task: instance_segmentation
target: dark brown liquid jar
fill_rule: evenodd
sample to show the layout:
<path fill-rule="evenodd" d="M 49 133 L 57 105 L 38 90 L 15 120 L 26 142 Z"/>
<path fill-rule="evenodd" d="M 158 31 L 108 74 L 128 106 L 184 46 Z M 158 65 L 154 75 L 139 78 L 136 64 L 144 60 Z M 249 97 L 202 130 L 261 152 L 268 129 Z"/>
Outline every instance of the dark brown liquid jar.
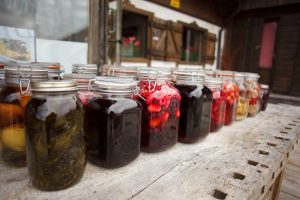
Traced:
<path fill-rule="evenodd" d="M 261 111 L 265 111 L 266 110 L 269 99 L 269 95 L 270 93 L 269 89 L 269 85 L 261 84 L 262 93 L 261 104 Z"/>
<path fill-rule="evenodd" d="M 206 76 L 204 85 L 210 89 L 212 93 L 213 99 L 211 113 L 210 132 L 216 132 L 221 129 L 224 125 L 225 121 L 226 107 L 226 95 L 222 89 L 222 80 L 219 78 L 215 78 L 210 76 Z"/>
<path fill-rule="evenodd" d="M 180 115 L 179 124 L 179 130 L 178 141 L 185 143 L 192 143 L 197 141 L 201 138 L 207 136 L 210 130 L 211 111 L 212 105 L 212 94 L 211 90 L 204 85 L 205 74 L 202 74 L 194 72 L 191 73 L 187 72 L 175 72 L 176 80 L 174 86 L 179 90 L 181 97 Z"/>
<path fill-rule="evenodd" d="M 137 82 L 130 78 L 110 77 L 97 76 L 95 80 L 92 82 L 91 87 L 96 96 L 87 103 L 85 115 L 85 129 L 88 146 L 88 159 L 97 165 L 107 168 L 115 168 L 127 165 L 139 156 L 140 150 L 141 124 L 141 106 L 139 102 L 135 100 L 135 93 L 137 90 Z"/>
<path fill-rule="evenodd" d="M 10 165 L 17 166 L 26 166 L 25 144 L 24 121 L 24 111 L 25 107 L 31 96 L 30 87 L 30 82 L 33 80 L 48 80 L 48 73 L 47 68 L 42 67 L 38 66 L 32 66 L 31 64 L 27 63 L 20 64 L 16 63 L 10 63 L 10 66 L 5 66 L 5 86 L 0 94 L 0 133 L 2 150 L 2 157 L 5 162 Z"/>
<path fill-rule="evenodd" d="M 169 148 L 177 143 L 178 137 L 179 124 L 180 110 L 180 105 L 181 97 L 179 92 L 170 82 L 172 77 L 172 73 L 165 71 L 151 69 L 139 69 L 138 74 L 139 85 L 140 91 L 139 90 L 140 101 L 143 107 L 142 118 L 142 132 L 141 145 L 142 151 L 149 152 L 158 152 L 163 151 Z"/>
<path fill-rule="evenodd" d="M 64 189 L 72 186 L 79 182 L 84 174 L 86 163 L 86 143 L 84 137 L 84 129 L 83 106 L 77 95 L 77 83 L 71 80 L 54 81 L 48 81 L 32 82 L 31 86 L 32 96 L 25 109 L 26 148 L 26 152 L 27 164 L 30 178 L 34 186 L 40 189 L 52 191 Z"/>

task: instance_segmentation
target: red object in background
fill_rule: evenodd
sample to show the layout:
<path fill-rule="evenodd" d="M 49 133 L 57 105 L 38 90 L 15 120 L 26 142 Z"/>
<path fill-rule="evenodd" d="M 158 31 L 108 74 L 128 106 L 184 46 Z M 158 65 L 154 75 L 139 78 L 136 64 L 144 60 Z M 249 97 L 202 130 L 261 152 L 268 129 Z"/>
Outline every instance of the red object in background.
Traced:
<path fill-rule="evenodd" d="M 267 22 L 265 23 L 264 24 L 263 33 L 261 47 L 259 63 L 259 67 L 262 68 L 272 68 L 274 50 L 275 46 L 276 38 L 277 26 L 277 22 Z"/>

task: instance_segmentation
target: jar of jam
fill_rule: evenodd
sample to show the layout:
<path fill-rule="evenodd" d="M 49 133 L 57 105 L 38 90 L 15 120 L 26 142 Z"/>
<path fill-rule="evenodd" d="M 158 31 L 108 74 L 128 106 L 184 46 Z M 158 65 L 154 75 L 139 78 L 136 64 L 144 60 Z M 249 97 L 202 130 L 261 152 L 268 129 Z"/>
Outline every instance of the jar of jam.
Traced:
<path fill-rule="evenodd" d="M 221 75 L 223 82 L 223 90 L 226 96 L 226 108 L 225 121 L 225 125 L 230 125 L 235 119 L 236 118 L 237 106 L 239 95 L 239 90 L 238 86 L 234 83 L 233 79 L 234 75 L 234 72 L 230 71 L 223 71 L 222 70 Z"/>
<path fill-rule="evenodd" d="M 234 80 L 237 86 L 238 86 L 239 92 L 239 96 L 238 100 L 236 116 L 236 120 L 241 120 L 246 118 L 248 114 L 249 102 L 248 96 L 246 92 L 245 79 L 246 75 L 242 73 L 235 73 L 234 76 Z"/>
<path fill-rule="evenodd" d="M 186 143 L 191 143 L 195 142 L 200 138 L 207 136 L 210 130 L 211 109 L 212 105 L 212 93 L 204 84 L 205 74 L 194 73 L 184 72 L 175 72 L 176 78 L 176 82 L 174 86 L 179 90 L 181 97 L 180 115 L 179 122 L 179 128 L 178 141 Z"/>
<path fill-rule="evenodd" d="M 246 91 L 249 99 L 249 103 L 248 116 L 252 117 L 256 115 L 258 113 L 260 105 L 260 92 L 258 80 L 260 76 L 258 74 L 252 73 L 245 73 L 246 75 L 246 79 L 245 83 L 246 87 Z"/>
<path fill-rule="evenodd" d="M 226 95 L 222 89 L 222 83 L 221 79 L 212 77 L 206 76 L 204 85 L 210 89 L 212 93 L 213 100 L 212 102 L 211 115 L 210 128 L 210 132 L 215 132 L 221 129 L 223 126 L 225 122 L 226 104 Z"/>
<path fill-rule="evenodd" d="M 97 65 L 95 64 L 73 64 L 72 67 L 72 73 L 75 74 L 88 74 L 95 75 L 96 77 L 97 73 Z"/>
<path fill-rule="evenodd" d="M 30 178 L 34 186 L 43 190 L 60 190 L 70 187 L 80 181 L 85 170 L 86 162 L 86 143 L 84 137 L 84 133 L 83 106 L 76 94 L 77 90 L 77 86 L 75 82 L 71 80 L 65 80 L 61 81 L 46 81 L 32 82 L 31 86 L 32 90 L 32 97 L 25 108 L 26 152 L 27 164 Z"/>
<path fill-rule="evenodd" d="M 141 106 L 139 102 L 134 99 L 137 90 L 136 88 L 137 82 L 132 79 L 115 77 L 104 77 L 98 76 L 92 85 L 92 87 L 96 97 L 89 101 L 86 107 L 85 118 L 85 130 L 88 146 L 88 159 L 92 162 L 100 166 L 107 168 L 114 168 L 124 166 L 137 158 L 140 152 L 141 122 Z"/>
<path fill-rule="evenodd" d="M 37 66 L 33 67 L 29 64 L 12 64 L 12 66 L 5 66 L 5 79 L 6 83 L 4 88 L 0 94 L 0 133 L 2 148 L 2 154 L 3 160 L 12 165 L 17 166 L 22 166 L 26 165 L 25 146 L 25 138 L 23 122 L 24 122 L 24 109 L 31 95 L 30 88 L 30 82 L 34 80 L 48 80 L 48 72 L 47 68 Z"/>
<path fill-rule="evenodd" d="M 94 98 L 95 96 L 93 92 L 89 90 L 88 86 L 90 81 L 95 78 L 95 75 L 89 74 L 65 74 L 64 77 L 65 80 L 73 80 L 77 83 L 78 91 L 77 93 L 84 106 L 85 107 L 90 99 Z"/>
<path fill-rule="evenodd" d="M 175 87 L 170 84 L 171 76 L 172 76 L 171 72 L 156 70 L 149 68 L 149 69 L 138 70 L 138 75 L 140 91 L 139 90 L 140 101 L 143 107 L 142 118 L 142 130 L 141 147 L 143 151 L 148 152 L 157 152 L 165 150 L 177 143 L 178 135 L 178 131 L 180 112 L 180 103 L 181 97 L 179 91 Z"/>
<path fill-rule="evenodd" d="M 269 86 L 264 84 L 261 84 L 262 92 L 262 96 L 261 107 L 261 111 L 265 111 L 266 110 L 269 99 Z"/>

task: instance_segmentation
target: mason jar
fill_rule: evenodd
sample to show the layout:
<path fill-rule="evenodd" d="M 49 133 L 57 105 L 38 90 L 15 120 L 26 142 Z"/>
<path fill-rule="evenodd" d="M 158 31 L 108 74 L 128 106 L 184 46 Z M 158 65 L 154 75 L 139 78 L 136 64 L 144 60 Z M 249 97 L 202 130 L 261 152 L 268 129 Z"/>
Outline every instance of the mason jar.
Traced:
<path fill-rule="evenodd" d="M 237 120 L 241 120 L 246 118 L 248 114 L 249 103 L 249 99 L 247 94 L 246 92 L 245 79 L 246 75 L 242 73 L 235 73 L 234 76 L 234 81 L 238 87 L 239 95 L 237 106 L 236 119 Z"/>
<path fill-rule="evenodd" d="M 33 67 L 28 63 L 26 64 L 17 64 L 10 66 L 5 66 L 5 86 L 0 95 L 0 132 L 2 148 L 2 154 L 3 160 L 12 165 L 17 166 L 22 166 L 26 165 L 25 146 L 24 121 L 24 109 L 31 96 L 30 87 L 31 81 L 42 80 L 48 80 L 48 72 L 47 68 L 42 67 L 38 66 Z"/>
<path fill-rule="evenodd" d="M 204 85 L 210 89 L 212 93 L 212 99 L 213 97 L 211 112 L 210 128 L 210 132 L 215 132 L 219 130 L 223 127 L 225 122 L 226 104 L 226 95 L 222 89 L 222 80 L 219 78 L 215 78 L 208 76 L 206 76 Z"/>
<path fill-rule="evenodd" d="M 180 93 L 181 97 L 180 115 L 179 122 L 179 128 L 178 141 L 186 143 L 191 143 L 195 142 L 200 138 L 207 136 L 210 130 L 211 111 L 212 103 L 212 94 L 211 90 L 207 88 L 204 84 L 205 74 L 196 73 L 180 72 L 175 72 L 176 80 L 175 86 Z"/>
<path fill-rule="evenodd" d="M 142 116 L 142 130 L 141 147 L 143 151 L 148 152 L 157 152 L 165 150 L 177 143 L 180 112 L 180 105 L 181 97 L 179 91 L 170 83 L 172 76 L 171 72 L 157 70 L 149 68 L 150 69 L 143 69 L 138 71 L 139 89 L 140 87 L 139 95 L 139 99 L 143 107 Z"/>
<path fill-rule="evenodd" d="M 71 80 L 65 80 L 61 81 L 41 81 L 37 82 L 33 81 L 31 85 L 32 97 L 25 109 L 26 148 L 26 152 L 27 164 L 30 178 L 34 186 L 43 190 L 61 190 L 72 186 L 80 181 L 85 170 L 86 162 L 86 143 L 84 137 L 84 131 L 83 106 L 77 95 L 77 86 L 75 82 Z"/>
<path fill-rule="evenodd" d="M 132 67 L 114 66 L 106 66 L 106 68 L 104 70 L 104 75 L 106 76 L 117 77 L 130 78 L 137 79 L 137 72 L 138 67 Z"/>
<path fill-rule="evenodd" d="M 137 82 L 132 79 L 111 77 L 105 77 L 97 76 L 91 87 L 95 93 L 96 97 L 89 101 L 86 107 L 85 116 L 85 129 L 88 146 L 88 159 L 92 162 L 100 166 L 107 168 L 114 168 L 124 166 L 137 158 L 140 152 L 141 122 L 141 106 L 139 102 L 134 99 L 137 89 Z"/>
<path fill-rule="evenodd" d="M 234 72 L 230 71 L 221 71 L 221 76 L 223 83 L 222 89 L 224 92 L 226 96 L 226 106 L 225 121 L 225 125 L 229 125 L 234 121 L 235 121 L 236 116 L 238 99 L 239 95 L 239 90 L 237 86 L 234 82 L 233 80 L 234 76 Z"/>
<path fill-rule="evenodd" d="M 77 93 L 84 106 L 85 107 L 90 99 L 94 98 L 95 96 L 95 94 L 91 91 L 89 89 L 89 84 L 91 80 L 95 78 L 95 75 L 89 74 L 65 74 L 64 77 L 65 80 L 73 80 L 77 83 L 78 91 Z"/>
<path fill-rule="evenodd" d="M 246 75 L 246 82 L 245 80 L 246 86 L 246 91 L 249 99 L 249 103 L 248 116 L 252 117 L 256 115 L 258 113 L 260 105 L 260 92 L 258 80 L 260 76 L 258 74 L 252 73 L 245 73 Z"/>
<path fill-rule="evenodd" d="M 266 110 L 269 99 L 269 95 L 270 93 L 269 89 L 269 85 L 261 84 L 262 92 L 261 107 L 261 111 L 265 111 Z"/>

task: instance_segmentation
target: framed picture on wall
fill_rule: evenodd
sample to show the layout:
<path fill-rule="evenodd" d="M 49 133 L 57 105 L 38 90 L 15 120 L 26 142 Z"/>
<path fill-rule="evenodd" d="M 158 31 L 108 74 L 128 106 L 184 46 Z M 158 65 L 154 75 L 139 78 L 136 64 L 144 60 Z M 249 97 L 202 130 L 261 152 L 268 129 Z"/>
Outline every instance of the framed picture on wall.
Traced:
<path fill-rule="evenodd" d="M 0 26 L 0 61 L 4 62 L 9 61 L 35 61 L 36 50 L 35 45 L 35 35 L 34 30 L 18 28 L 4 26 Z"/>

